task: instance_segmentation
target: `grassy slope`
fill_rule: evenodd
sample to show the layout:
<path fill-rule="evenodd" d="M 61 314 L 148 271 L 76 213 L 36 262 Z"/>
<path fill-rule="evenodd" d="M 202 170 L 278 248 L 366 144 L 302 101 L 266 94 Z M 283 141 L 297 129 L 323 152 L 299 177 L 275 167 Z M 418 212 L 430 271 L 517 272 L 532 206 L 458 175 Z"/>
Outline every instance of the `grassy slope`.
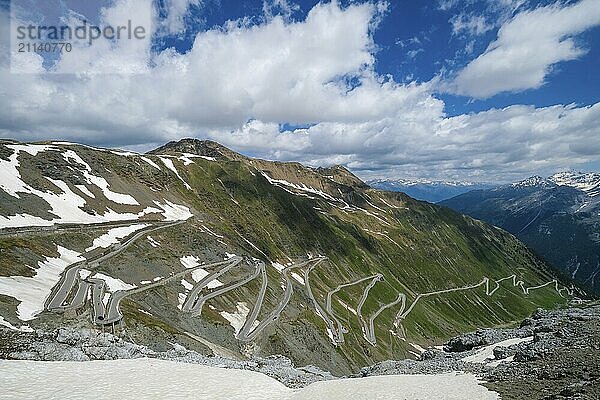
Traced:
<path fill-rule="evenodd" d="M 366 318 L 383 304 L 393 301 L 399 292 L 406 293 L 409 305 L 418 294 L 477 283 L 485 276 L 495 280 L 516 273 L 529 287 L 551 279 L 545 266 L 514 238 L 505 232 L 442 207 L 416 201 L 404 195 L 338 184 L 309 169 L 296 165 L 262 162 L 253 164 L 244 159 L 212 161 L 199 159 L 187 166 L 175 159 L 176 168 L 194 189 L 187 191 L 180 180 L 164 168 L 162 172 L 133 157 L 126 158 L 77 148 L 83 158 L 108 168 L 122 186 L 146 200 L 152 196 L 149 186 L 163 189 L 159 196 L 192 206 L 197 216 L 186 224 L 152 235 L 163 244 L 159 250 L 142 241 L 100 268 L 126 281 L 146 275 L 164 275 L 180 269 L 179 257 L 190 254 L 212 256 L 226 251 L 249 254 L 260 259 L 285 263 L 305 257 L 309 253 L 326 255 L 330 260 L 311 272 L 311 283 L 315 296 L 324 304 L 326 293 L 337 285 L 381 272 L 386 280 L 376 284 L 363 308 Z M 408 355 L 409 344 L 390 333 L 397 307 L 384 311 L 376 321 L 377 346 L 373 347 L 362 337 L 357 318 L 346 310 L 336 299 L 333 303 L 334 310 L 349 329 L 345 344 L 336 348 L 326 339 L 324 322 L 313 312 L 302 285 L 295 284 L 294 296 L 279 321 L 257 340 L 255 351 L 259 354 L 285 353 L 299 364 L 314 363 L 338 373 L 346 373 L 373 362 Z M 444 294 L 422 299 L 403 324 L 408 342 L 427 344 L 438 343 L 456 333 L 471 330 L 479 326 L 503 325 L 522 318 L 538 307 L 551 307 L 564 301 L 550 287 L 534 292 L 528 297 L 507 283 L 490 299 L 481 287 L 467 292 Z M 192 320 L 175 308 L 180 285 L 175 284 L 131 297 L 131 302 L 151 310 L 176 332 L 188 331 L 208 338 L 219 344 L 242 352 L 245 346 L 233 340 L 231 328 L 221 316 L 207 307 L 202 319 Z M 290 179 L 300 179 L 337 197 L 339 191 L 347 202 L 369 212 L 344 210 L 317 196 L 313 199 L 291 193 L 268 182 L 253 165 Z M 252 305 L 260 283 L 256 280 L 208 303 L 218 310 L 233 310 L 238 300 Z M 269 289 L 259 319 L 263 318 L 277 303 L 281 293 L 279 272 L 268 266 Z M 0 247 L 13 257 L 31 241 L 32 249 L 37 239 L 0 239 Z M 367 282 L 338 292 L 337 298 L 354 308 Z M 127 309 L 134 320 L 144 319 L 131 303 Z M 222 239 L 209 235 L 204 227 L 220 235 Z M 85 235 L 80 240 L 88 244 L 92 236 Z M 253 243 L 260 251 L 253 248 L 242 237 Z"/>

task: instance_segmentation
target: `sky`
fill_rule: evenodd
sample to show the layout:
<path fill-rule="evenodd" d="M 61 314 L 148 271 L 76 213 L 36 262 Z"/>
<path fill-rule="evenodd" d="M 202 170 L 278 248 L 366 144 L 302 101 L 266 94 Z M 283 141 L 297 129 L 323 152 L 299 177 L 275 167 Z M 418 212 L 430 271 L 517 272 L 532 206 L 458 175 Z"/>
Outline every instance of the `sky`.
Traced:
<path fill-rule="evenodd" d="M 243 154 L 269 159 L 299 161 L 312 166 L 343 164 L 362 178 L 418 178 L 504 183 L 537 174 L 544 176 L 566 169 L 600 171 L 600 0 L 509 0 L 352 1 L 124 0 L 102 1 L 49 0 L 0 0 L 0 137 L 25 141 L 64 140 L 106 147 L 117 147 L 141 152 L 184 137 L 215 140 Z M 15 52 L 15 27 L 22 25 L 76 24 L 84 19 L 100 26 L 124 24 L 128 21 L 147 27 L 148 35 L 140 40 L 98 39 L 92 44 L 75 40 L 71 52 L 55 53 Z"/>

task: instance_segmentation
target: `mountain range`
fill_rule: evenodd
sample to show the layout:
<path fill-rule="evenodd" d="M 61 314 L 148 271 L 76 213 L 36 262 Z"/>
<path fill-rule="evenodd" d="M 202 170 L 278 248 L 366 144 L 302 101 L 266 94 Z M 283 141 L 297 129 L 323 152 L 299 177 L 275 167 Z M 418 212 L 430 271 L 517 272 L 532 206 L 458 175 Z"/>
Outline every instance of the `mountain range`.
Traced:
<path fill-rule="evenodd" d="M 111 331 L 161 352 L 177 343 L 203 354 L 221 355 L 236 359 L 283 354 L 299 365 L 313 364 L 336 374 L 346 374 L 378 361 L 418 356 L 424 346 L 439 344 L 453 335 L 486 326 L 504 326 L 525 317 L 539 307 L 554 307 L 577 295 L 567 279 L 557 278 L 549 266 L 508 232 L 446 208 L 416 200 L 404 194 L 373 189 L 343 167 L 311 168 L 298 164 L 248 158 L 214 142 L 185 139 L 143 154 L 98 148 L 65 142 L 23 143 L 8 140 L 0 141 L 0 324 L 17 331 L 61 327 L 91 327 Z M 557 201 L 564 196 L 594 197 L 579 189 L 556 185 Z M 582 211 L 564 214 L 564 218 L 581 215 Z"/>
<path fill-rule="evenodd" d="M 494 184 L 484 183 L 478 183 L 463 181 L 441 181 L 422 179 L 377 179 L 366 181 L 372 187 L 378 189 L 396 192 L 402 192 L 416 199 L 436 203 L 456 196 L 474 190 L 493 188 Z"/>
<path fill-rule="evenodd" d="M 598 294 L 600 290 L 600 173 L 586 173 L 567 171 L 545 178 L 534 176 L 519 182 L 485 190 L 472 191 L 441 202 L 440 204 L 500 227 L 514 234 L 565 275 L 573 279 L 588 291 Z"/>

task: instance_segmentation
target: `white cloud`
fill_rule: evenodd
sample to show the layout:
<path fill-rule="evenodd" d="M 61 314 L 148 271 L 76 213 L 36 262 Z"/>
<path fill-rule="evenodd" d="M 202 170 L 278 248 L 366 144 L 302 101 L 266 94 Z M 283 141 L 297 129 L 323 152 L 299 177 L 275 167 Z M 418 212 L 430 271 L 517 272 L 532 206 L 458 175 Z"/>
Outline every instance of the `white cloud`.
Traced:
<path fill-rule="evenodd" d="M 561 3 L 522 12 L 501 26 L 496 40 L 489 45 L 485 52 L 459 71 L 450 89 L 456 93 L 479 98 L 486 98 L 505 91 L 517 92 L 542 86 L 553 65 L 559 62 L 576 59 L 587 52 L 576 44 L 574 36 L 590 28 L 600 24 L 600 2 L 596 0 L 582 0 L 575 4 L 566 6 Z"/>
<path fill-rule="evenodd" d="M 287 0 L 263 0 L 263 13 L 267 19 L 271 19 L 276 15 L 281 15 L 287 20 L 291 19 L 292 14 L 300 9 L 299 5 Z"/>
<path fill-rule="evenodd" d="M 209 136 L 235 148 L 273 159 L 300 160 L 313 165 L 345 164 L 366 178 L 390 176 L 466 179 L 477 180 L 513 180 L 536 173 L 547 174 L 597 159 L 600 152 L 600 103 L 586 107 L 566 106 L 560 105 L 542 108 L 521 105 L 447 118 L 426 104 L 419 105 L 412 114 L 397 118 L 385 118 L 359 123 L 321 123 L 307 129 L 294 132 L 279 132 L 276 125 L 264 125 L 253 121 L 231 134 L 214 130 Z"/>
<path fill-rule="evenodd" d="M 315 6 L 303 21 L 291 22 L 277 15 L 257 25 L 242 19 L 198 34 L 190 51 L 182 55 L 170 49 L 156 55 L 149 51 L 149 43 L 137 44 L 129 54 L 116 46 L 96 48 L 97 54 L 85 49 L 61 60 L 57 68 L 71 66 L 88 59 L 97 73 L 110 71 L 108 59 L 114 64 L 139 66 L 142 73 L 128 74 L 87 73 L 76 75 L 44 74 L 10 74 L 5 63 L 0 66 L 0 136 L 26 140 L 61 139 L 105 145 L 129 146 L 140 150 L 154 143 L 191 136 L 214 139 L 237 150 L 269 158 L 304 161 L 313 164 L 344 163 L 364 176 L 425 176 L 435 178 L 505 179 L 517 175 L 594 160 L 600 151 L 600 104 L 590 107 L 562 106 L 537 109 L 529 106 L 518 106 L 449 118 L 445 115 L 443 102 L 432 94 L 439 83 L 400 83 L 375 73 L 376 52 L 372 32 L 385 7 L 381 4 L 354 4 L 344 8 L 334 2 Z M 314 124 L 311 128 L 280 133 L 279 123 Z M 33 55 L 25 65 L 42 70 L 41 58 Z M 138 0 L 120 0 L 119 4 L 126 8 Z"/>
<path fill-rule="evenodd" d="M 202 4 L 202 0 L 165 0 L 165 8 L 167 12 L 166 18 L 160 24 L 166 29 L 167 33 L 174 34 L 183 32 L 185 29 L 184 19 L 188 12 L 191 6 L 199 6 Z"/>
<path fill-rule="evenodd" d="M 481 15 L 474 15 L 460 14 L 451 18 L 450 22 L 452 25 L 452 31 L 454 35 L 458 35 L 464 33 L 472 35 L 480 35 L 485 33 L 493 28 L 493 25 L 487 22 L 485 16 Z"/>

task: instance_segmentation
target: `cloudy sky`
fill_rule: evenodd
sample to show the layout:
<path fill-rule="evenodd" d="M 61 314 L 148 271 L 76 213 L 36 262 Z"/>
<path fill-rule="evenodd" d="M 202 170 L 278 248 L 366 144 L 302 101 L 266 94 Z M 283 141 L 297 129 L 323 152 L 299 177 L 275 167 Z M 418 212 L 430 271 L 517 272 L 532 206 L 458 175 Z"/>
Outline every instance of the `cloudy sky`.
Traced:
<path fill-rule="evenodd" d="M 1 1 L 0 13 L 0 137 L 29 141 L 56 139 L 144 151 L 170 140 L 188 137 L 216 140 L 242 153 L 270 159 L 296 160 L 312 165 L 343 164 L 362 177 L 457 179 L 473 181 L 506 182 L 536 174 L 546 175 L 564 169 L 600 170 L 600 0 L 512 0 L 344 1 L 134 0 L 95 1 L 49 0 L 43 10 L 32 0 Z M 14 53 L 15 25 L 80 21 L 84 19 L 100 26 L 125 24 L 127 20 L 148 26 L 152 33 L 142 40 L 96 40 L 92 46 L 75 42 L 71 52 L 59 54 Z"/>

